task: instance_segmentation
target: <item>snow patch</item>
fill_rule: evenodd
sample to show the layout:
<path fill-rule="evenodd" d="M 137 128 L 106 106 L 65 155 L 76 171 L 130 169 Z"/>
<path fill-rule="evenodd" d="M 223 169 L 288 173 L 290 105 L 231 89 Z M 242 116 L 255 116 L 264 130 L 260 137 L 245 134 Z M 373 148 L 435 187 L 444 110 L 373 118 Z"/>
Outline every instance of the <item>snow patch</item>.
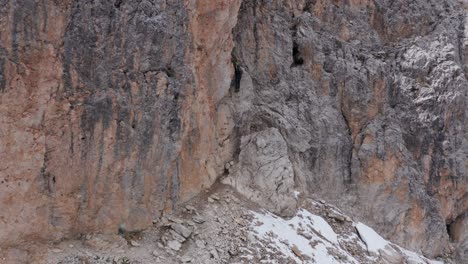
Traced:
<path fill-rule="evenodd" d="M 293 192 L 293 194 L 295 199 L 297 200 L 300 194 L 300 192 L 296 190 Z"/>
<path fill-rule="evenodd" d="M 381 250 L 385 250 L 385 246 L 389 245 L 389 242 L 383 238 L 371 228 L 364 224 L 360 223 L 359 222 L 356 226 L 357 232 L 358 230 L 359 235 L 366 245 L 368 250 L 378 254 L 380 249 Z"/>
<path fill-rule="evenodd" d="M 399 246 L 397 246 L 398 248 L 402 253 L 405 256 L 406 260 L 407 263 L 416 264 L 443 264 L 445 263 L 441 261 L 431 260 L 419 255 L 416 253 L 405 249 Z"/>
<path fill-rule="evenodd" d="M 360 263 L 339 246 L 338 235 L 334 232 L 332 228 L 322 217 L 312 214 L 306 210 L 300 209 L 296 216 L 288 220 L 277 217 L 268 212 L 262 213 L 253 213 L 255 219 L 253 227 L 257 237 L 260 241 L 266 241 L 284 255 L 293 259 L 299 263 L 316 263 L 325 264 L 344 263 Z M 336 249 L 336 254 L 330 253 L 330 247 Z M 297 253 L 303 256 L 305 260 L 298 257 Z M 299 252 L 294 253 L 293 248 L 296 248 Z"/>
<path fill-rule="evenodd" d="M 274 254 L 279 254 L 286 258 L 292 259 L 297 263 L 338 264 L 350 264 L 361 263 L 356 258 L 362 261 L 364 259 L 366 263 L 376 263 L 382 260 L 381 256 L 399 256 L 405 259 L 405 263 L 420 264 L 443 264 L 443 262 L 431 260 L 401 247 L 386 240 L 371 228 L 363 223 L 353 223 L 355 231 L 349 231 L 337 234 L 323 217 L 315 215 L 304 209 L 300 209 L 292 219 L 284 219 L 265 211 L 260 213 L 252 212 L 253 218 L 250 226 L 253 237 L 253 242 L 260 246 L 268 256 L 262 255 L 261 263 L 280 263 L 275 260 Z M 353 249 L 353 251 L 349 251 L 350 244 Z M 355 250 L 362 252 L 357 255 Z"/>
<path fill-rule="evenodd" d="M 443 264 L 443 262 L 428 259 L 414 252 L 405 249 L 384 239 L 376 232 L 368 226 L 362 223 L 357 223 L 356 228 L 360 237 L 366 245 L 368 251 L 380 254 L 380 251 L 383 251 L 387 254 L 392 255 L 397 254 L 400 250 L 400 254 L 406 259 L 406 263 L 419 264 Z"/>

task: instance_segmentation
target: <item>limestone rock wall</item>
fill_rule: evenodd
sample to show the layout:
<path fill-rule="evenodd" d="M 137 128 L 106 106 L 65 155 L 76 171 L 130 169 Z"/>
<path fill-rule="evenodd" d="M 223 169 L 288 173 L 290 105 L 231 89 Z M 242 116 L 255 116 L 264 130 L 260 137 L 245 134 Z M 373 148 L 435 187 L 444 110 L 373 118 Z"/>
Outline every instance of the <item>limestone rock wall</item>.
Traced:
<path fill-rule="evenodd" d="M 119 229 L 136 230 L 150 226 L 166 210 L 172 210 L 177 203 L 188 199 L 213 183 L 225 164 L 217 165 L 216 104 L 229 87 L 233 68 L 231 61 L 232 29 L 236 23 L 240 1 L 99 1 L 5 0 L 0 3 L 0 206 L 0 245 L 14 245 L 26 240 L 41 239 L 55 239 L 91 232 L 115 232 Z"/>
<path fill-rule="evenodd" d="M 252 178 L 261 191 L 257 197 L 268 206 L 274 204 L 276 199 L 295 190 L 306 196 L 321 197 L 368 223 L 387 238 L 429 256 L 441 255 L 457 247 L 461 258 L 467 243 L 466 232 L 468 151 L 467 2 L 455 0 L 390 0 L 210 0 L 204 1 L 182 0 L 95 1 L 91 0 L 2 0 L 0 6 L 0 209 L 0 246 L 14 245 L 27 240 L 53 239 L 93 232 L 115 232 L 119 229 L 134 230 L 145 228 L 154 220 L 211 185 L 218 178 L 229 179 L 238 189 L 260 191 L 246 185 Z M 286 184 L 262 182 L 258 174 L 244 175 L 272 156 L 286 161 Z M 266 154 L 246 139 L 280 142 Z M 233 161 L 233 170 L 225 169 L 224 163 Z M 261 197 L 266 193 L 280 196 L 273 199 Z"/>
<path fill-rule="evenodd" d="M 431 257 L 450 252 L 458 245 L 463 253 L 462 239 L 452 236 L 447 230 L 465 221 L 468 204 L 467 195 L 468 148 L 467 123 L 468 84 L 466 72 L 466 36 L 467 14 L 466 3 L 455 1 L 315 1 L 243 1 L 234 33 L 235 45 L 233 59 L 242 79 L 239 86 L 232 89 L 232 102 L 227 102 L 237 125 L 233 132 L 242 135 L 252 135 L 275 127 L 287 143 L 289 158 L 293 165 L 296 186 L 303 194 L 324 198 L 369 223 L 388 238 L 415 250 L 420 250 Z"/>

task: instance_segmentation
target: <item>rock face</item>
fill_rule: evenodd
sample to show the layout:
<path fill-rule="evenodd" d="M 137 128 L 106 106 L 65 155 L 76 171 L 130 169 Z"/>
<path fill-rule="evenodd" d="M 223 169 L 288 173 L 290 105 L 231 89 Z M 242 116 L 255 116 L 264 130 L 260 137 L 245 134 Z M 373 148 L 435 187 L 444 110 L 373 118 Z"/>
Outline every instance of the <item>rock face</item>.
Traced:
<path fill-rule="evenodd" d="M 161 221 L 143 232 L 129 233 L 123 236 L 115 235 L 87 235 L 83 238 L 66 240 L 51 244 L 42 243 L 32 248 L 28 248 L 0 250 L 0 260 L 2 264 L 34 263 L 39 264 L 103 264 L 107 263 L 126 264 L 160 264 L 201 263 L 205 264 L 236 263 L 240 264 L 263 263 L 319 264 L 330 263 L 363 264 L 444 264 L 442 261 L 429 259 L 401 247 L 384 239 L 371 228 L 362 223 L 356 223 L 337 208 L 328 204 L 310 199 L 303 199 L 297 203 L 298 210 L 290 217 L 284 218 L 260 208 L 227 185 L 216 184 L 208 192 L 209 196 L 204 193 L 190 200 L 184 208 L 162 217 Z M 194 221 L 201 218 L 205 221 Z M 187 229 L 193 232 L 186 233 Z"/>
<path fill-rule="evenodd" d="M 467 61 L 466 4 L 456 1 L 318 1 L 268 1 L 243 1 L 239 14 L 239 21 L 234 30 L 235 47 L 233 53 L 235 63 L 250 84 L 234 88 L 232 106 L 239 134 L 248 135 L 274 127 L 280 132 L 288 146 L 288 156 L 293 166 L 296 186 L 302 193 L 322 198 L 341 207 L 374 227 L 382 234 L 405 246 L 432 256 L 444 254 L 454 236 L 450 237 L 446 229 L 468 210 L 467 189 L 467 156 L 468 150 L 467 123 Z M 242 106 L 238 107 L 236 91 L 240 93 L 247 88 L 249 110 L 238 115 Z"/>
<path fill-rule="evenodd" d="M 292 192 L 298 189 L 303 195 L 323 198 L 370 225 L 388 239 L 432 257 L 448 252 L 453 241 L 461 260 L 468 244 L 466 232 L 468 152 L 468 29 L 466 1 L 314 0 L 257 1 L 251 0 L 221 0 L 199 1 L 180 0 L 100 1 L 5 0 L 0 3 L 0 240 L 0 246 L 16 245 L 26 240 L 55 239 L 93 232 L 114 233 L 118 230 L 138 230 L 151 225 L 152 220 L 208 187 L 220 176 L 258 203 L 278 213 L 289 214 L 295 207 Z M 233 160 L 234 168 L 225 169 L 225 163 Z"/>
<path fill-rule="evenodd" d="M 234 69 L 231 62 L 232 30 L 236 23 L 240 1 L 112 1 L 62 1 L 4 0 L 0 4 L 0 172 L 0 245 L 15 245 L 25 240 L 38 239 L 53 239 L 91 232 L 115 232 L 119 229 L 136 230 L 147 227 L 166 210 L 170 210 L 180 201 L 186 200 L 214 182 L 224 163 L 217 164 L 216 104 L 229 88 Z"/>
<path fill-rule="evenodd" d="M 242 137 L 238 164 L 233 169 L 232 175 L 222 181 L 225 183 L 234 186 L 239 192 L 251 200 L 256 202 L 276 214 L 290 216 L 295 213 L 296 205 L 296 201 L 294 197 L 294 174 L 292 164 L 288 157 L 287 145 L 282 136 L 276 128 L 271 128 L 243 137 Z"/>

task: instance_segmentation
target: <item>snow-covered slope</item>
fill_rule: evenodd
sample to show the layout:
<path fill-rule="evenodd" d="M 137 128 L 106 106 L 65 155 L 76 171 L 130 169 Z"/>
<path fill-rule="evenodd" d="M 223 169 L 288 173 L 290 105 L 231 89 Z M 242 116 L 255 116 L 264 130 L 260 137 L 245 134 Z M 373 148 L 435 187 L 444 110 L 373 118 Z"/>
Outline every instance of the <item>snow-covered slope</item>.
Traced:
<path fill-rule="evenodd" d="M 316 263 L 320 264 L 351 263 L 390 263 L 435 264 L 444 263 L 439 261 L 430 260 L 418 254 L 403 248 L 384 239 L 370 227 L 362 223 L 353 222 L 350 218 L 342 214 L 338 210 L 321 203 L 312 203 L 310 211 L 305 209 L 300 209 L 295 216 L 290 219 L 284 219 L 266 211 L 258 212 L 252 212 L 253 218 L 250 231 L 254 242 L 252 243 L 255 250 L 264 250 L 262 263 Z M 321 216 L 310 212 L 321 208 L 326 208 L 328 222 Z"/>

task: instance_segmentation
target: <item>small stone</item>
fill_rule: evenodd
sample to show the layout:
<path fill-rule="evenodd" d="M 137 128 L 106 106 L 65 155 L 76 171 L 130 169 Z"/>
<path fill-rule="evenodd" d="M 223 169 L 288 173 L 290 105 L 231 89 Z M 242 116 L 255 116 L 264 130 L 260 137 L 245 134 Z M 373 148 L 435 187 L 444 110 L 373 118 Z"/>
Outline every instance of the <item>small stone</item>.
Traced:
<path fill-rule="evenodd" d="M 195 212 L 196 210 L 196 208 L 192 206 L 188 205 L 185 207 L 188 212 Z"/>
<path fill-rule="evenodd" d="M 194 221 L 189 220 L 185 223 L 190 226 L 194 226 L 197 224 L 193 222 Z"/>
<path fill-rule="evenodd" d="M 141 245 L 139 243 L 133 240 L 130 240 L 130 245 L 134 247 L 138 247 Z"/>
<path fill-rule="evenodd" d="M 296 245 L 293 245 L 291 248 L 291 249 L 296 256 L 300 258 L 302 257 L 302 253 L 298 248 Z"/>
<path fill-rule="evenodd" d="M 336 220 L 340 222 L 344 222 L 346 220 L 344 216 L 333 212 L 329 212 L 328 214 L 328 218 L 329 217 Z"/>
<path fill-rule="evenodd" d="M 176 217 L 168 217 L 168 220 L 171 222 L 181 224 L 184 222 L 182 220 Z"/>
<path fill-rule="evenodd" d="M 170 227 L 176 232 L 181 235 L 185 238 L 189 238 L 193 231 L 181 224 L 175 224 Z"/>
<path fill-rule="evenodd" d="M 55 248 L 51 250 L 53 253 L 59 253 L 63 252 L 63 250 L 58 248 Z"/>
<path fill-rule="evenodd" d="M 187 263 L 192 261 L 192 258 L 191 258 L 187 256 L 183 256 L 181 259 L 181 260 L 183 263 Z"/>
<path fill-rule="evenodd" d="M 159 258 L 159 252 L 155 250 L 153 252 L 152 250 L 152 255 L 158 258 Z"/>
<path fill-rule="evenodd" d="M 181 243 L 185 242 L 187 240 L 184 237 L 173 230 L 170 230 L 170 234 L 171 234 L 173 239 L 176 240 Z"/>
<path fill-rule="evenodd" d="M 230 163 L 226 163 L 225 165 L 225 169 L 228 170 L 230 169 L 231 165 Z"/>
<path fill-rule="evenodd" d="M 69 244 L 69 248 L 73 248 L 75 246 L 73 244 Z"/>
<path fill-rule="evenodd" d="M 159 226 L 165 227 L 169 227 L 171 223 L 170 222 L 167 217 L 162 217 L 160 221 L 158 222 L 156 222 L 156 224 L 159 223 Z M 153 222 L 154 224 L 154 221 Z"/>
<path fill-rule="evenodd" d="M 210 197 L 208 197 L 208 201 L 209 203 L 213 203 L 214 201 L 215 200 Z"/>
<path fill-rule="evenodd" d="M 238 198 L 234 196 L 231 196 L 231 198 L 235 203 L 239 203 L 240 202 Z"/>
<path fill-rule="evenodd" d="M 212 249 L 210 252 L 211 257 L 215 259 L 215 260 L 219 259 L 219 255 L 216 249 Z"/>
<path fill-rule="evenodd" d="M 179 244 L 179 242 L 175 240 L 172 240 L 168 242 L 167 246 L 171 249 L 176 251 L 180 250 L 181 246 L 182 246 L 180 242 Z"/>
<path fill-rule="evenodd" d="M 307 233 L 301 231 L 301 232 L 298 231 L 297 233 L 305 238 L 309 240 L 313 238 L 311 234 Z"/>
<path fill-rule="evenodd" d="M 204 249 L 206 246 L 206 245 L 205 241 L 201 240 L 196 240 L 195 243 L 196 244 L 198 248 Z"/>
<path fill-rule="evenodd" d="M 234 165 L 234 161 L 230 161 L 229 163 L 232 167 Z"/>
<path fill-rule="evenodd" d="M 194 216 L 192 219 L 195 223 L 200 224 L 204 223 L 206 221 L 200 216 Z"/>
<path fill-rule="evenodd" d="M 217 195 L 213 194 L 212 196 L 211 194 L 211 198 L 214 200 L 219 201 L 220 199 Z"/>

